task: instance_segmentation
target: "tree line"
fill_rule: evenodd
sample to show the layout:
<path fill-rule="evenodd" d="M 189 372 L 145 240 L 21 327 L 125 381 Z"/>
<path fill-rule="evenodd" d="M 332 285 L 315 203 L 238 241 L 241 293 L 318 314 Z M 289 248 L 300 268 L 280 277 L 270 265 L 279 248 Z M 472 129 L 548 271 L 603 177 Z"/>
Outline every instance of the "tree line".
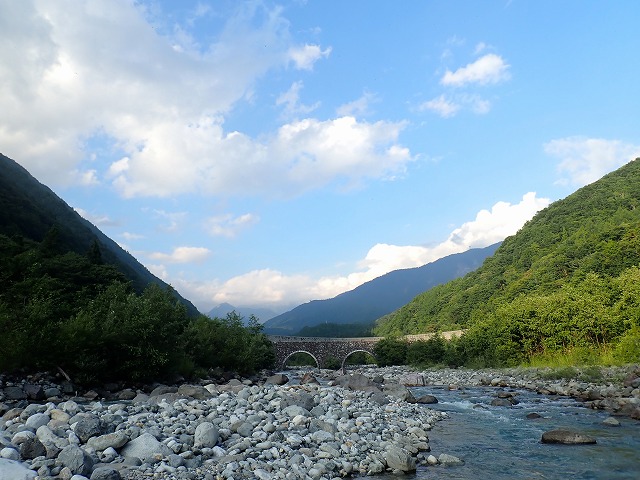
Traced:
<path fill-rule="evenodd" d="M 102 262 L 99 246 L 96 241 L 85 255 L 67 251 L 57 241 L 57 230 L 53 228 L 40 243 L 18 235 L 10 236 L 0 234 L 0 343 L 0 372 L 64 369 L 75 381 L 90 383 L 121 380 L 154 381 L 178 375 L 189 377 L 204 375 L 214 367 L 246 374 L 271 366 L 275 357 L 272 346 L 253 317 L 245 327 L 242 318 L 233 312 L 223 319 L 189 315 L 185 306 L 175 296 L 173 290 L 151 283 L 139 294 L 114 266 Z"/>

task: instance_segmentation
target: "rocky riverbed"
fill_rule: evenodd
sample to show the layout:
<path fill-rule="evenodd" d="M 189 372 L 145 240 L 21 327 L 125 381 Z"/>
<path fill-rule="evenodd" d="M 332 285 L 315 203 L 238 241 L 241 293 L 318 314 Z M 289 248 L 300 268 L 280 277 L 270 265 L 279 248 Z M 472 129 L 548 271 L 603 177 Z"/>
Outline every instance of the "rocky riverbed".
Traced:
<path fill-rule="evenodd" d="M 418 372 L 392 368 L 363 368 L 344 376 L 328 371 L 314 371 L 321 384 L 310 374 L 290 381 L 282 374 L 260 379 L 235 379 L 222 383 L 202 381 L 197 384 L 157 385 L 150 387 L 78 392 L 48 376 L 12 382 L 0 376 L 0 480 L 42 479 L 105 480 L 156 478 L 165 479 L 269 478 L 294 479 L 326 479 L 391 472 L 411 472 L 420 464 L 441 468 L 461 461 L 446 452 L 430 452 L 428 432 L 435 423 L 446 418 L 446 413 L 431 410 L 421 403 L 433 402 L 433 398 L 416 399 L 404 385 L 434 385 L 454 389 L 469 386 L 493 386 L 499 388 L 524 388 L 544 394 L 567 395 L 582 399 L 587 406 L 640 418 L 640 368 L 602 370 L 597 383 L 580 379 L 550 378 L 544 370 L 431 370 Z"/>

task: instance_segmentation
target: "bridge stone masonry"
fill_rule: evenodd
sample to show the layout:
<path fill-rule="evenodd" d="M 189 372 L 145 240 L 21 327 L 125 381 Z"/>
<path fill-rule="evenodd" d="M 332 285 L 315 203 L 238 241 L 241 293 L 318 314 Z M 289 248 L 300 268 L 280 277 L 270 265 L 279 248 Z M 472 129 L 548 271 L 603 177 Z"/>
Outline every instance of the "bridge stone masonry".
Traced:
<path fill-rule="evenodd" d="M 280 368 L 284 368 L 289 357 L 297 353 L 307 353 L 313 358 L 319 369 L 329 358 L 337 358 L 341 363 L 343 371 L 345 363 L 349 356 L 357 352 L 365 352 L 375 358 L 374 345 L 385 337 L 334 338 L 328 337 L 312 337 L 278 336 L 272 335 L 268 337 L 274 346 L 276 357 L 276 363 Z M 403 337 L 407 342 L 411 343 L 416 341 L 427 340 L 433 337 L 434 333 L 429 334 L 409 335 Z M 441 332 L 441 336 L 447 340 L 462 335 L 462 330 Z"/>

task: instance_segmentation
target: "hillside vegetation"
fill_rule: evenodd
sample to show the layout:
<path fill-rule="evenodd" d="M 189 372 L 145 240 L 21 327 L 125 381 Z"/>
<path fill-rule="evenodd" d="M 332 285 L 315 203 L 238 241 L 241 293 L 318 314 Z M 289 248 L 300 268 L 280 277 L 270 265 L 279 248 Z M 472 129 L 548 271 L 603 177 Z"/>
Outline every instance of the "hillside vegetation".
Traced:
<path fill-rule="evenodd" d="M 95 227 L 81 217 L 49 189 L 38 182 L 12 160 L 0 155 L 0 308 L 0 372 L 64 369 L 74 381 L 89 382 L 112 381 L 154 381 L 179 375 L 190 376 L 199 375 L 214 367 L 248 373 L 271 365 L 274 357 L 272 347 L 255 320 L 244 326 L 240 316 L 232 312 L 225 317 L 211 319 L 198 313 L 194 306 L 154 276 Z"/>
<path fill-rule="evenodd" d="M 374 334 L 385 336 L 458 329 L 469 329 L 458 345 L 458 362 L 498 365 L 526 362 L 537 356 L 579 348 L 608 348 L 631 361 L 638 360 L 640 315 L 640 158 L 542 210 L 515 235 L 506 239 L 493 256 L 484 261 L 483 266 L 465 276 L 425 292 L 403 307 L 378 321 Z"/>

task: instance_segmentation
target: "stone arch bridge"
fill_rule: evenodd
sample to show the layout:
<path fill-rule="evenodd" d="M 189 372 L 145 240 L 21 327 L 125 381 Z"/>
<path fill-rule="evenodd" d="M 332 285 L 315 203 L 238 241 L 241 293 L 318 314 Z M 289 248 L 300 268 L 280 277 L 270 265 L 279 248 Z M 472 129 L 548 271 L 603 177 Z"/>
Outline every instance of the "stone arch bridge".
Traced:
<path fill-rule="evenodd" d="M 374 351 L 374 345 L 385 337 L 378 337 L 340 338 L 320 337 L 272 336 L 268 337 L 274 346 L 276 357 L 276 366 L 284 368 L 289 357 L 296 353 L 306 353 L 312 356 L 318 367 L 323 366 L 328 358 L 336 358 L 341 361 L 341 365 L 343 370 L 347 358 L 355 352 L 366 352 L 375 358 Z M 435 334 L 408 335 L 403 337 L 406 341 L 411 342 L 432 338 Z M 462 333 L 461 329 L 456 331 L 441 332 L 442 337 L 448 340 L 454 337 L 459 337 Z"/>

